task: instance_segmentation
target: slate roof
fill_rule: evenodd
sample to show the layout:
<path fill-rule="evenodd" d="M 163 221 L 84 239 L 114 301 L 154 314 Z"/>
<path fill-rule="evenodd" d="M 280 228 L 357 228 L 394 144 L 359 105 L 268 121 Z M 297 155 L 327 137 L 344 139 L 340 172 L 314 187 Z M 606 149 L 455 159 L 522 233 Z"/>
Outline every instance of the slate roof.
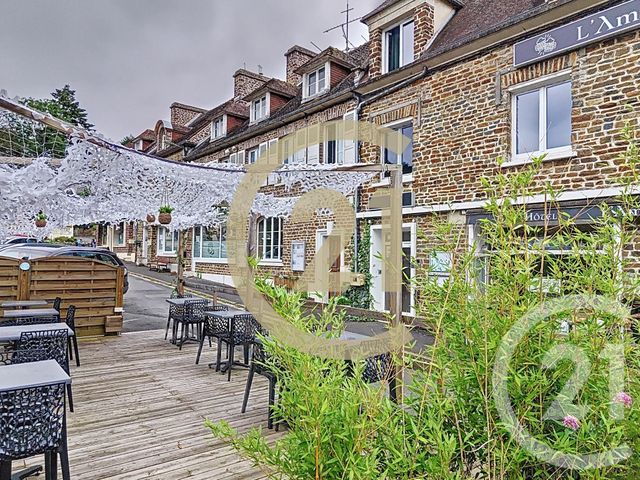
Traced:
<path fill-rule="evenodd" d="M 429 49 L 422 55 L 423 59 L 432 57 L 461 46 L 540 14 L 546 11 L 572 1 L 573 0 L 557 0 L 550 2 L 543 0 L 465 0 L 464 4 L 436 37 Z"/>
<path fill-rule="evenodd" d="M 293 97 L 298 93 L 298 88 L 280 79 L 272 78 L 255 90 L 243 98 L 246 102 L 263 95 L 267 90 L 281 95 L 287 98 Z"/>

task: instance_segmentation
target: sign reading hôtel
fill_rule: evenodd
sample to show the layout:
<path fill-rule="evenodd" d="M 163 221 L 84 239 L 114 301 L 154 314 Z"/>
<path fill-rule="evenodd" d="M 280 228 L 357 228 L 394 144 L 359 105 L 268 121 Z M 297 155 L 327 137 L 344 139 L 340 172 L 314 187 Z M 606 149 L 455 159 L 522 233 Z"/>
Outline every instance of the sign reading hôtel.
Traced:
<path fill-rule="evenodd" d="M 572 22 L 519 42 L 514 45 L 514 66 L 520 66 L 538 61 L 590 43 L 599 41 L 635 28 L 640 28 L 640 0 L 632 0 L 617 5 Z"/>

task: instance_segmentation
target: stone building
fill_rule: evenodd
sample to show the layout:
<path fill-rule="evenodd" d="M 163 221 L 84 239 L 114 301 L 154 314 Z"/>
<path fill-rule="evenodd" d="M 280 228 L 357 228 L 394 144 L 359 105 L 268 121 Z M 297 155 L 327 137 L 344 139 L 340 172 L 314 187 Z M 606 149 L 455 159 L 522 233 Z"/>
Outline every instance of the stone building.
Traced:
<path fill-rule="evenodd" d="M 369 43 L 346 52 L 331 47 L 318 54 L 297 46 L 287 51 L 285 80 L 273 79 L 240 69 L 234 76 L 234 97 L 216 108 L 178 121 L 171 117 L 172 144 L 157 153 L 180 161 L 251 163 L 262 153 L 275 148 L 292 162 L 402 164 L 403 173 L 403 246 L 406 276 L 414 276 L 416 268 L 430 266 L 434 276 L 446 279 L 448 258 L 431 244 L 433 220 L 444 219 L 458 223 L 467 245 L 479 240 L 478 219 L 486 216 L 482 178 L 525 169 L 536 155 L 545 154 L 530 212 L 531 222 L 539 221 L 542 214 L 534 205 L 542 200 L 546 182 L 563 189 L 558 210 L 544 213 L 552 225 L 562 213 L 583 215 L 578 221 L 586 231 L 598 212 L 597 204 L 617 195 L 622 168 L 619 156 L 626 146 L 618 134 L 627 121 L 636 121 L 640 94 L 640 1 L 535 0 L 387 0 L 361 20 L 369 27 Z M 254 252 L 273 276 L 294 277 L 300 274 L 292 270 L 292 247 L 302 248 L 307 262 L 331 232 L 332 218 L 320 215 L 305 225 L 289 225 L 287 221 L 255 218 Z M 351 117 L 390 128 L 411 142 L 401 154 L 366 144 L 323 142 L 324 131 L 295 146 L 282 139 L 302 127 Z M 187 236 L 187 269 L 191 274 L 230 284 L 225 255 L 224 228 L 197 228 Z M 370 236 L 370 289 L 376 310 L 387 309 L 378 274 L 382 267 L 375 254 L 382 250 L 380 212 L 369 206 L 370 194 L 389 185 L 384 173 L 360 189 L 356 203 L 360 235 Z M 173 258 L 176 233 L 154 227 L 148 235 L 149 258 Z M 405 314 L 413 315 L 415 299 L 408 282 L 403 297 Z M 277 176 L 262 188 L 271 192 L 282 191 Z M 339 268 L 350 269 L 349 247 L 339 260 Z"/>

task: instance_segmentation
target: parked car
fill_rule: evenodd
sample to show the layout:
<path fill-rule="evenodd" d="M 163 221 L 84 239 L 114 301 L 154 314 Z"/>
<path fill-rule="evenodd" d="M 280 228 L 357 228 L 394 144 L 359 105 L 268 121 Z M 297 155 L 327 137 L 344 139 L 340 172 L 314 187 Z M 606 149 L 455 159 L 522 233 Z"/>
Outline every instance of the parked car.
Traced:
<path fill-rule="evenodd" d="M 93 247 L 79 247 L 56 244 L 40 243 L 29 243 L 27 244 L 18 244 L 4 245 L 0 246 L 0 256 L 21 259 L 32 259 L 57 256 L 68 256 L 81 257 L 106 263 L 118 267 L 124 267 L 124 294 L 128 291 L 129 286 L 128 275 L 128 271 L 123 261 L 113 252 L 105 248 Z"/>
<path fill-rule="evenodd" d="M 8 237 L 3 241 L 1 245 L 25 244 L 30 243 L 36 243 L 39 241 L 35 238 L 24 235 L 13 235 Z"/>

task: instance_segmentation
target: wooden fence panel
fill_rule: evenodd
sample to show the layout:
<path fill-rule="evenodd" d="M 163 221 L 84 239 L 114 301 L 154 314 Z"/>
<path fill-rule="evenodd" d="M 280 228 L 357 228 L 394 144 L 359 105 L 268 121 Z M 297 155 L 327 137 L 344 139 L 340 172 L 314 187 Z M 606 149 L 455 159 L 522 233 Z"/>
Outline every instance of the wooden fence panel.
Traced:
<path fill-rule="evenodd" d="M 32 260 L 28 271 L 19 270 L 19 266 L 22 261 L 0 257 L 0 300 L 23 299 L 42 299 L 50 301 L 58 296 L 62 298 L 61 318 L 65 318 L 67 306 L 73 304 L 77 307 L 75 320 L 77 334 L 81 336 L 88 335 L 105 335 L 106 316 L 120 315 L 122 313 L 123 299 L 124 269 L 100 262 L 76 257 L 49 257 Z"/>

